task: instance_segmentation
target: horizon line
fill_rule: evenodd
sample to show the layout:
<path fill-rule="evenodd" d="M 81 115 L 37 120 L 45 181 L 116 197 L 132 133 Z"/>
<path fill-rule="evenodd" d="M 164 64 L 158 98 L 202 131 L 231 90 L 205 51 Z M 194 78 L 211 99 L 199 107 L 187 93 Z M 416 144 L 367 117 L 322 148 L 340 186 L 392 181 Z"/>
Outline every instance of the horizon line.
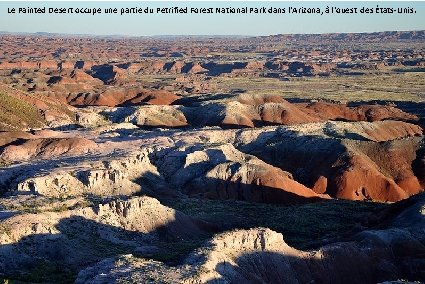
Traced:
<path fill-rule="evenodd" d="M 47 32 L 43 31 L 33 32 L 24 32 L 4 31 L 0 31 L 0 35 L 24 35 L 47 36 L 57 36 L 80 37 L 112 37 L 119 38 L 117 37 L 130 38 L 138 38 L 161 37 L 218 37 L 216 38 L 225 37 L 236 37 L 240 38 L 255 37 L 262 37 L 284 35 L 320 35 L 343 34 L 371 34 L 378 33 L 401 32 L 425 32 L 425 29 L 420 29 L 416 30 L 390 30 L 370 31 L 348 32 L 340 31 L 342 32 L 334 32 L 312 33 L 307 32 L 305 33 L 283 33 L 271 34 L 253 35 L 231 34 L 167 34 L 145 35 L 136 35 L 114 34 L 87 34 L 75 33 Z"/>

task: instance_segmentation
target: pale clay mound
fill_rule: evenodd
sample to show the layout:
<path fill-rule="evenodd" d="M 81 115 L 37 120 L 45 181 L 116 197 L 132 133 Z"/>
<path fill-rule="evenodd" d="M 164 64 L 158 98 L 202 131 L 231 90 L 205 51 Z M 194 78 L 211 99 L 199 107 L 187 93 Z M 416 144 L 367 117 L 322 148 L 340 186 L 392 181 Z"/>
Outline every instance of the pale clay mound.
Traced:
<path fill-rule="evenodd" d="M 279 96 L 261 96 L 243 94 L 238 97 L 199 103 L 186 103 L 166 106 L 166 103 L 145 102 L 151 106 L 140 106 L 133 108 L 123 107 L 113 110 L 107 110 L 107 115 L 115 122 L 131 122 L 140 127 L 184 127 L 189 125 L 197 127 L 208 126 L 217 126 L 239 128 L 281 124 L 286 125 L 293 125 L 317 122 L 324 122 L 328 120 L 361 121 L 367 121 L 371 122 L 387 120 L 410 121 L 418 121 L 417 117 L 390 106 L 368 105 L 356 107 L 348 107 L 342 104 L 318 103 L 313 103 L 309 105 L 290 103 Z M 117 103 L 104 105 L 113 106 L 120 105 Z M 87 121 L 82 120 L 83 125 L 87 125 Z M 99 112 L 106 108 L 99 108 Z"/>
<path fill-rule="evenodd" d="M 14 272 L 34 266 L 34 257 L 51 261 L 60 261 L 61 265 L 68 265 L 74 268 L 82 268 L 86 263 L 100 260 L 97 244 L 108 244 L 112 247 L 121 247 L 125 250 L 131 252 L 153 250 L 152 244 L 164 239 L 177 240 L 192 238 L 205 233 L 207 228 L 204 222 L 191 218 L 180 212 L 162 205 L 158 200 L 148 197 L 134 197 L 127 200 L 117 200 L 107 203 L 79 209 L 68 210 L 61 212 L 45 212 L 34 214 L 21 214 L 0 221 L 0 266 L 3 271 Z M 30 252 L 25 248 L 31 247 Z"/>
<path fill-rule="evenodd" d="M 106 259 L 80 272 L 75 283 L 144 282 L 153 279 L 158 282 L 177 283 L 350 283 L 375 283 L 406 278 L 423 280 L 425 268 L 424 256 L 425 252 L 423 229 L 425 225 L 424 217 L 425 209 L 424 194 L 414 198 L 404 205 L 400 204 L 396 217 L 392 217 L 385 228 L 360 232 L 349 241 L 327 245 L 313 251 L 302 251 L 292 248 L 285 243 L 282 235 L 271 230 L 262 228 L 246 230 L 238 230 L 217 235 L 202 247 L 187 257 L 183 264 L 176 267 L 171 267 L 156 261 L 138 258 L 128 255 Z"/>
<path fill-rule="evenodd" d="M 159 201 L 150 197 L 144 196 L 142 197 L 134 197 L 127 200 L 117 200 L 91 207 L 60 212 L 46 212 L 34 214 L 24 214 L 15 216 L 1 221 L 1 227 L 10 227 L 10 232 L 2 232 L 0 239 L 2 245 L 7 244 L 15 243 L 28 236 L 35 234 L 49 233 L 54 235 L 60 233 L 60 231 L 57 226 L 62 219 L 78 216 L 88 220 L 92 220 L 98 223 L 124 229 L 128 231 L 133 231 L 145 234 L 154 233 L 159 227 L 172 226 L 169 229 L 179 236 L 188 236 L 202 232 L 196 223 L 198 222 L 180 212 L 162 205 Z"/>
<path fill-rule="evenodd" d="M 387 121 L 365 122 L 350 122 L 332 121 L 326 122 L 289 126 L 287 131 L 293 131 L 297 133 L 297 135 L 317 135 L 327 137 L 325 136 L 343 139 L 362 140 L 367 140 L 379 142 L 387 141 L 414 136 L 422 136 L 423 129 L 420 126 L 400 121 L 385 120 Z"/>
<path fill-rule="evenodd" d="M 133 123 L 138 126 L 163 127 L 178 127 L 189 126 L 183 113 L 174 107 L 172 106 L 146 106 L 144 107 L 140 107 L 132 114 L 124 119 L 124 121 Z"/>
<path fill-rule="evenodd" d="M 180 97 L 171 92 L 163 90 L 153 90 L 141 88 L 127 88 L 118 87 L 114 88 L 109 88 L 102 92 L 97 94 L 90 93 L 88 94 L 82 93 L 66 96 L 66 100 L 70 105 L 79 106 L 104 106 L 113 107 L 117 106 L 140 105 L 144 104 L 153 105 L 169 105 Z"/>
<path fill-rule="evenodd" d="M 82 155 L 87 153 L 96 149 L 97 145 L 96 143 L 85 138 L 40 138 L 38 139 L 30 139 L 18 145 L 11 145 L 4 148 L 0 154 L 0 159 L 4 161 L 15 162 L 29 160 L 35 158 L 42 158 L 44 159 L 53 158 L 64 155 Z"/>
<path fill-rule="evenodd" d="M 267 127 L 243 130 L 224 130 L 216 128 L 181 131 L 168 130 L 162 136 L 154 132 L 137 130 L 130 124 L 108 124 L 88 130 L 75 132 L 81 137 L 86 137 L 94 141 L 77 138 L 39 138 L 43 133 L 47 136 L 54 137 L 55 133 L 35 132 L 35 137 L 25 133 L 13 135 L 17 137 L 33 138 L 21 145 L 5 147 L 2 155 L 11 160 L 39 157 L 46 160 L 30 167 L 17 166 L 1 169 L 0 181 L 11 194 L 28 193 L 60 197 L 90 194 L 106 196 L 144 192 L 173 195 L 186 194 L 217 199 L 237 199 L 264 202 L 286 203 L 305 198 L 334 197 L 355 200 L 397 201 L 422 191 L 425 176 L 423 162 L 420 157 L 423 146 L 420 127 L 400 121 L 381 121 L 377 122 L 336 122 L 314 123 L 282 127 Z M 296 170 L 303 164 L 303 172 Z M 68 137 L 73 135 L 72 131 L 67 133 Z M 57 157 L 57 161 L 50 158 Z"/>
<path fill-rule="evenodd" d="M 319 198 L 320 196 L 311 190 L 293 180 L 290 174 L 265 163 L 257 158 L 243 153 L 234 148 L 232 144 L 225 144 L 218 147 L 211 147 L 204 149 L 175 149 L 162 156 L 159 152 L 155 162 L 158 166 L 158 170 L 170 184 L 178 188 L 182 188 L 188 195 L 202 196 L 215 199 L 230 199 L 245 200 L 257 202 L 289 202 L 306 198 Z"/>
<path fill-rule="evenodd" d="M 81 164 L 74 168 L 65 168 L 57 169 L 44 175 L 40 174 L 22 181 L 17 184 L 17 188 L 18 192 L 26 192 L 48 196 L 57 197 L 76 196 L 84 194 L 93 194 L 102 196 L 115 195 L 130 195 L 140 191 L 141 187 L 133 181 L 137 178 L 148 172 L 155 176 L 159 176 L 155 168 L 148 159 L 149 149 L 145 150 L 122 159 L 114 159 L 106 161 L 98 161 L 91 163 Z"/>

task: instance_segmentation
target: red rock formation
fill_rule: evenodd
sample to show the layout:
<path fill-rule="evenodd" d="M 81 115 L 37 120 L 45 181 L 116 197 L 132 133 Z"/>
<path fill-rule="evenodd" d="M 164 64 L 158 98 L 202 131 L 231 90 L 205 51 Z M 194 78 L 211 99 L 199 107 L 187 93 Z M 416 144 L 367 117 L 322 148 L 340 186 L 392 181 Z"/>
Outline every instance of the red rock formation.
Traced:
<path fill-rule="evenodd" d="M 182 188 L 185 193 L 195 196 L 201 196 L 213 199 L 224 199 L 243 200 L 253 202 L 275 203 L 286 204 L 318 200 L 329 197 L 318 194 L 293 179 L 291 174 L 264 162 L 253 156 L 237 151 L 232 145 L 228 144 L 215 148 L 208 148 L 201 151 L 196 151 L 170 152 L 170 156 L 166 156 L 160 164 L 159 168 L 169 179 L 172 185 L 178 187 Z M 182 159 L 175 160 L 180 153 Z"/>
<path fill-rule="evenodd" d="M 244 69 L 251 70 L 263 70 L 264 68 L 265 62 L 255 61 L 249 61 L 245 67 Z"/>
<path fill-rule="evenodd" d="M 58 69 L 58 62 L 53 60 L 42 60 L 44 61 L 40 61 L 38 65 L 39 69 Z"/>
<path fill-rule="evenodd" d="M 101 83 L 100 80 L 94 78 L 82 70 L 76 69 L 74 70 L 73 70 L 70 76 L 76 83 L 83 82 Z"/>
<path fill-rule="evenodd" d="M 392 106 L 372 105 L 363 105 L 356 107 L 349 107 L 344 104 L 337 104 L 321 102 L 314 102 L 316 103 L 304 104 L 297 104 L 307 113 L 325 120 L 337 120 L 360 121 L 375 121 L 387 119 L 412 120 L 418 120 L 416 116 L 406 113 Z"/>
<path fill-rule="evenodd" d="M 101 106 L 108 106 L 112 107 L 116 106 L 129 105 L 150 104 L 157 105 L 169 105 L 180 97 L 170 92 L 161 90 L 148 90 L 140 88 L 122 89 L 124 88 L 108 88 L 105 92 L 98 94 L 84 94 L 69 96 L 67 101 L 72 105 L 77 105 L 82 106 L 86 105 Z"/>
<path fill-rule="evenodd" d="M 28 160 L 34 158 L 53 158 L 67 154 L 71 155 L 84 154 L 96 148 L 97 144 L 90 140 L 83 138 L 51 138 L 43 139 L 37 138 L 39 139 L 31 139 L 17 145 L 10 145 L 5 147 L 1 152 L 0 159 L 4 161 L 13 162 Z"/>
<path fill-rule="evenodd" d="M 39 63 L 37 62 L 2 62 L 0 65 L 0 69 L 38 69 L 39 67 Z"/>
<path fill-rule="evenodd" d="M 198 63 L 194 63 L 194 64 L 187 72 L 187 73 L 192 74 L 198 74 L 207 73 L 208 71 L 208 69 L 204 68 Z"/>
<path fill-rule="evenodd" d="M 0 106 L 0 114 L 3 114 L 0 124 L 0 130 L 17 130 L 42 127 L 48 124 L 57 125 L 64 123 L 72 123 L 73 115 L 68 105 L 64 104 L 57 100 L 50 98 L 29 94 L 2 84 L 0 84 L 0 98 L 3 102 Z"/>
<path fill-rule="evenodd" d="M 70 70 L 74 69 L 75 65 L 75 62 L 71 61 L 67 61 L 69 60 L 61 62 L 60 62 L 58 66 L 60 70 Z"/>
<path fill-rule="evenodd" d="M 372 125 L 375 127 L 369 129 L 365 129 L 365 134 L 369 135 L 369 138 L 375 141 L 387 141 L 401 138 L 406 137 L 421 136 L 423 131 L 423 130 L 420 126 L 399 121 L 380 121 Z"/>
<path fill-rule="evenodd" d="M 412 137 L 418 133 L 399 137 L 397 133 L 391 138 L 390 132 L 387 136 L 388 140 L 379 142 L 365 141 L 359 136 L 351 136 L 348 130 L 347 137 L 341 137 L 342 140 L 317 136 L 293 135 L 282 134 L 270 139 L 270 146 L 259 143 L 257 147 L 250 144 L 250 153 L 271 164 L 293 174 L 295 180 L 311 188 L 318 193 L 326 193 L 333 197 L 355 200 L 394 201 L 400 200 L 423 191 L 423 181 L 425 175 L 423 157 L 423 146 L 420 137 Z M 401 126 L 404 122 L 396 122 Z"/>
<path fill-rule="evenodd" d="M 171 73 L 181 74 L 183 71 L 185 64 L 183 61 L 176 61 L 172 63 L 172 65 L 167 71 Z"/>
<path fill-rule="evenodd" d="M 31 134 L 27 132 L 23 131 L 6 131 L 4 132 L 0 132 L 0 147 L 1 147 L 8 144 L 18 140 L 19 139 L 30 139 L 35 137 Z"/>
<path fill-rule="evenodd" d="M 161 60 L 157 60 L 159 61 L 149 62 L 145 62 L 145 64 L 144 69 L 142 66 L 141 72 L 144 73 L 150 74 L 151 73 L 162 73 L 160 72 L 164 71 L 164 66 L 167 63 Z"/>
<path fill-rule="evenodd" d="M 323 176 L 319 176 L 319 177 L 315 183 L 314 184 L 312 188 L 313 191 L 319 194 L 324 194 L 326 192 L 327 186 L 327 182 L 328 184 L 327 178 Z"/>
<path fill-rule="evenodd" d="M 256 106 L 261 105 L 267 103 L 288 103 L 282 96 L 274 95 L 242 95 L 237 98 L 237 99 L 240 103 L 248 105 L 254 105 Z"/>
<path fill-rule="evenodd" d="M 389 201 L 393 202 L 409 197 L 408 193 L 395 183 L 393 179 L 387 177 L 381 173 L 374 163 L 370 161 L 367 157 L 357 155 L 350 158 L 346 167 L 342 172 L 333 179 L 336 187 L 335 197 L 351 200 L 370 200 L 386 202 Z"/>
<path fill-rule="evenodd" d="M 262 105 L 258 108 L 261 121 L 268 123 L 277 124 L 283 124 L 287 125 L 305 123 L 313 122 L 317 122 L 321 121 L 320 119 L 305 113 L 301 110 L 295 106 L 287 102 L 281 103 L 266 103 Z"/>
<path fill-rule="evenodd" d="M 91 85 L 91 86 L 96 85 L 102 85 L 103 83 L 102 81 L 96 78 L 94 78 L 90 75 L 88 74 L 84 71 L 80 69 L 74 69 L 69 75 L 65 74 L 63 75 L 59 78 L 53 84 L 57 83 L 58 84 L 74 84 L 87 83 Z"/>
<path fill-rule="evenodd" d="M 268 165 L 244 165 L 236 167 L 238 165 L 221 164 L 209 172 L 207 178 L 202 178 L 192 181 L 188 186 L 188 191 L 189 195 L 201 195 L 207 198 L 216 199 L 226 199 L 243 200 L 251 202 L 261 202 L 268 203 L 287 204 L 319 200 L 327 197 L 317 194 L 312 190 L 293 180 L 286 172 Z M 231 173 L 224 169 L 231 167 L 237 172 Z M 210 172 L 217 172 L 217 178 Z"/>

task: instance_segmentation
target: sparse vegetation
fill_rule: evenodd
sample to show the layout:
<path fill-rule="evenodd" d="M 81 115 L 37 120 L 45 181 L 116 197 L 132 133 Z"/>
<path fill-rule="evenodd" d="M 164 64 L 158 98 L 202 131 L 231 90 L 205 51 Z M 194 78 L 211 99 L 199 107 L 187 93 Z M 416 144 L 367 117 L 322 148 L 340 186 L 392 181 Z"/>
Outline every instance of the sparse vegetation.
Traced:
<path fill-rule="evenodd" d="M 40 261 L 33 267 L 27 271 L 19 275 L 14 275 L 13 277 L 9 277 L 9 283 L 69 283 L 73 283 L 76 277 L 77 272 L 67 267 L 64 267 L 61 263 L 49 261 Z"/>
<path fill-rule="evenodd" d="M 200 239 L 184 240 L 176 242 L 161 242 L 157 244 L 159 250 L 155 253 L 148 257 L 165 263 L 169 265 L 176 265 L 182 262 L 187 255 L 203 245 L 210 236 L 205 236 L 205 238 Z"/>
<path fill-rule="evenodd" d="M 412 102 L 424 101 L 423 94 L 425 78 L 425 73 L 411 73 L 407 74 L 383 73 L 377 73 L 372 75 L 362 76 L 333 76 L 325 78 L 317 77 L 292 78 L 288 81 L 277 80 L 273 78 L 214 78 L 210 81 L 217 84 L 218 91 L 229 92 L 233 89 L 243 89 L 247 93 L 258 94 L 279 95 L 289 99 L 295 98 L 304 99 L 326 99 L 340 101 L 369 101 L 373 100 L 396 101 L 414 101 Z"/>
<path fill-rule="evenodd" d="M 412 73 L 421 72 L 425 72 L 425 68 L 418 67 L 415 67 L 411 68 L 396 68 L 392 70 L 395 72 L 403 73 L 407 73 L 414 72 Z"/>
<path fill-rule="evenodd" d="M 37 108 L 24 101 L 17 98 L 11 95 L 0 93 L 0 120 L 3 124 L 18 128 L 23 127 L 41 127 L 44 123 L 44 119 L 37 109 Z"/>
<path fill-rule="evenodd" d="M 249 203 L 238 201 L 205 200 L 189 199 L 181 199 L 179 200 L 168 201 L 168 205 L 191 216 L 200 218 L 219 225 L 226 229 L 237 228 L 243 228 L 266 227 L 283 234 L 286 242 L 290 245 L 300 249 L 307 249 L 312 248 L 320 244 L 322 240 L 338 237 L 349 230 L 371 213 L 389 206 L 387 204 L 367 202 L 358 202 L 339 200 L 333 200 L 301 205 L 287 206 Z"/>

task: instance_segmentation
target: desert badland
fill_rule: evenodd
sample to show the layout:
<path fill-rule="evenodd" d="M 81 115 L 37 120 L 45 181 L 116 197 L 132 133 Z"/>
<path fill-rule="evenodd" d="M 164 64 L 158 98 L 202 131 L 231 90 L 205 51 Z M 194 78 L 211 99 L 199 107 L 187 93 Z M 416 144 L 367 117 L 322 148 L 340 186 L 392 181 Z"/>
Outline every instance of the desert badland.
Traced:
<path fill-rule="evenodd" d="M 425 139 L 425 31 L 393 32 L 281 35 L 250 37 L 191 36 L 161 37 L 118 37 L 68 36 L 56 34 L 0 34 L 0 278 L 15 283 L 377 283 L 389 281 L 425 281 Z"/>

